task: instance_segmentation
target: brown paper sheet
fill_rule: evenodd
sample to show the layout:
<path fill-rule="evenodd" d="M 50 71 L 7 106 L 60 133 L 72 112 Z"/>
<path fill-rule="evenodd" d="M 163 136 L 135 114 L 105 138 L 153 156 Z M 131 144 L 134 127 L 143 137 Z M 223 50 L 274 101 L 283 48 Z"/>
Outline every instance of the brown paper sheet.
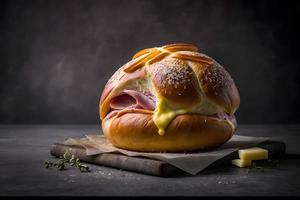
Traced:
<path fill-rule="evenodd" d="M 85 148 L 87 155 L 96 155 L 106 153 L 118 153 L 123 154 L 129 156 L 144 157 L 149 158 L 160 160 L 168 163 L 190 174 L 195 175 L 214 162 L 224 157 L 241 148 L 251 147 L 263 142 L 269 139 L 265 137 L 255 137 L 234 135 L 229 141 L 220 147 L 214 150 L 210 151 L 206 151 L 190 153 L 150 153 L 130 151 L 114 147 L 105 137 L 104 135 L 87 135 L 83 138 L 70 138 L 65 141 L 64 144 L 77 146 Z"/>

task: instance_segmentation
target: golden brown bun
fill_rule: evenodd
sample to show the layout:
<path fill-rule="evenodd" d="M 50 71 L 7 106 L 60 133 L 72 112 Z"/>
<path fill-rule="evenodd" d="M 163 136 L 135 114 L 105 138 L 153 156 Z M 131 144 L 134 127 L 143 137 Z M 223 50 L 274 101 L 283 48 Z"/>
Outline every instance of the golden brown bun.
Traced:
<path fill-rule="evenodd" d="M 134 151 L 155 152 L 186 152 L 198 150 L 207 150 L 216 148 L 230 139 L 234 131 L 227 121 L 215 118 L 205 116 L 189 114 L 177 116 L 170 124 L 167 129 L 165 135 L 161 136 L 157 133 L 158 129 L 154 123 L 150 114 L 128 113 L 118 117 L 114 117 L 109 120 L 102 121 L 102 125 L 104 133 L 110 142 L 117 147 Z"/>
<path fill-rule="evenodd" d="M 149 66 L 148 70 L 150 74 L 153 79 L 152 80 L 157 93 L 170 101 L 178 107 L 185 107 L 188 105 L 195 105 L 201 101 L 201 95 L 198 91 L 200 90 L 197 77 L 195 75 L 192 68 L 188 65 L 185 61 L 173 58 L 167 58 L 159 62 L 155 63 Z"/>
<path fill-rule="evenodd" d="M 160 47 L 150 48 L 140 51 L 134 55 L 132 60 L 118 69 L 105 86 L 99 102 L 99 114 L 102 121 L 102 127 L 105 134 L 109 141 L 114 145 L 121 148 L 138 151 L 161 151 L 174 152 L 200 150 L 215 148 L 225 143 L 233 134 L 236 129 L 236 123 L 229 120 L 220 119 L 209 117 L 214 115 L 223 116 L 229 116 L 226 118 L 235 119 L 234 115 L 240 104 L 240 98 L 238 90 L 229 73 L 216 61 L 203 53 L 199 53 L 197 47 L 187 44 L 173 44 Z M 132 109 L 129 114 L 121 110 L 113 111 L 111 104 L 114 100 L 123 94 L 125 90 L 131 90 L 146 94 L 158 104 L 159 100 L 164 99 L 167 103 L 169 107 L 175 110 L 183 109 L 188 111 L 177 116 L 168 124 L 164 135 L 159 135 L 157 125 L 153 120 L 154 114 L 157 110 L 137 109 L 139 110 Z M 118 115 L 110 115 L 113 113 Z"/>

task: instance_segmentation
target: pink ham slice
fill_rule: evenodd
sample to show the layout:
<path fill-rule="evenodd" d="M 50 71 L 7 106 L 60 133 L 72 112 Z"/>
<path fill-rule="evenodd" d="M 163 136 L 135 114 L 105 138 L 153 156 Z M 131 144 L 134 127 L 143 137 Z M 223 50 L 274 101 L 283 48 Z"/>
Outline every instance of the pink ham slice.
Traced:
<path fill-rule="evenodd" d="M 112 76 L 117 77 L 112 80 L 109 80 L 109 81 L 106 85 L 104 89 L 100 98 L 100 102 L 101 104 L 113 89 L 114 88 L 119 84 L 121 84 L 128 81 L 132 80 L 137 79 L 140 77 L 146 76 L 145 75 L 146 71 L 145 68 L 140 68 L 140 69 L 135 71 L 132 73 L 121 74 L 122 72 L 122 70 L 120 69 Z"/>
<path fill-rule="evenodd" d="M 111 110 L 109 114 L 105 118 L 110 118 L 117 114 L 117 112 L 126 108 L 135 109 L 155 110 L 155 101 L 149 94 L 149 96 L 141 92 L 136 91 L 132 90 L 124 90 L 120 95 L 115 97 L 111 100 L 110 105 Z"/>
<path fill-rule="evenodd" d="M 110 103 L 110 107 L 111 109 L 120 110 L 133 105 L 137 104 L 136 101 L 137 103 L 136 99 L 129 95 L 125 93 L 123 94 L 122 94 L 118 96 L 113 98 Z"/>
<path fill-rule="evenodd" d="M 151 97 L 146 95 L 141 92 L 136 91 L 132 90 L 124 90 L 122 94 L 116 97 L 115 97 L 111 100 L 110 107 L 113 109 L 122 109 L 126 108 L 130 106 L 136 105 L 142 109 L 150 110 L 154 110 L 155 108 L 155 101 Z"/>

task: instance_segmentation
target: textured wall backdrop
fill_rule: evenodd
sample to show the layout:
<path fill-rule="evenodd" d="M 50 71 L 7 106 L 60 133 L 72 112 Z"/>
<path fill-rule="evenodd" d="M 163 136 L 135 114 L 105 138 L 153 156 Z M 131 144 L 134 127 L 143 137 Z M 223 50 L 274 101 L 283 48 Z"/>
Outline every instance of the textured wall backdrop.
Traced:
<path fill-rule="evenodd" d="M 66 1 L 11 1 L 1 1 L 0 14 L 0 123 L 98 123 L 98 100 L 105 83 L 118 67 L 127 62 L 134 53 L 140 49 L 178 42 L 194 43 L 205 53 L 213 57 L 229 71 L 241 93 L 241 106 L 237 113 L 239 123 L 300 123 L 298 111 L 299 104 L 299 50 L 299 21 L 300 5 L 299 1 L 255 0 L 248 1 L 210 0 L 203 1 L 197 0 L 130 0 Z"/>

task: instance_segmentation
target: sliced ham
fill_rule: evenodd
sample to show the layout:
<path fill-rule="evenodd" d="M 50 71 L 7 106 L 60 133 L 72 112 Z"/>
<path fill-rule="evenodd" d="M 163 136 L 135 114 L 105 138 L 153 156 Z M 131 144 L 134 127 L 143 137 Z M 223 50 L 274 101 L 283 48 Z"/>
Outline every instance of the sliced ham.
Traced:
<path fill-rule="evenodd" d="M 111 92 L 113 89 L 119 85 L 121 85 L 126 82 L 129 81 L 145 76 L 146 72 L 145 68 L 142 68 L 131 73 L 124 73 L 121 67 L 119 70 L 115 72 L 115 73 L 110 79 L 107 83 L 104 89 L 100 98 L 100 102 L 102 103 Z"/>
<path fill-rule="evenodd" d="M 144 94 L 144 93 L 132 90 L 124 90 L 124 93 L 132 97 L 136 100 L 136 104 L 140 106 L 142 109 L 149 110 L 154 110 L 155 108 L 156 107 L 154 98 L 152 96 Z"/>
<path fill-rule="evenodd" d="M 136 99 L 129 95 L 125 93 L 123 94 L 122 94 L 118 96 L 113 98 L 110 103 L 110 107 L 113 109 L 117 109 L 118 110 L 123 109 L 130 106 L 137 104 L 136 101 L 137 103 Z"/>
<path fill-rule="evenodd" d="M 110 107 L 111 109 L 109 113 L 109 114 L 105 117 L 110 118 L 114 116 L 120 111 L 124 109 L 131 109 L 131 110 L 135 109 L 144 110 L 148 110 L 152 111 L 155 110 L 155 102 L 154 98 L 150 95 L 147 95 L 141 92 L 136 91 L 132 90 L 124 90 L 121 94 L 113 98 L 110 103 Z"/>
<path fill-rule="evenodd" d="M 150 110 L 154 110 L 155 108 L 155 100 L 150 96 L 148 96 L 140 92 L 132 90 L 124 90 L 121 95 L 117 96 L 112 99 L 110 103 L 110 107 L 113 109 L 123 109 L 131 106 L 136 105 L 142 109 Z"/>

